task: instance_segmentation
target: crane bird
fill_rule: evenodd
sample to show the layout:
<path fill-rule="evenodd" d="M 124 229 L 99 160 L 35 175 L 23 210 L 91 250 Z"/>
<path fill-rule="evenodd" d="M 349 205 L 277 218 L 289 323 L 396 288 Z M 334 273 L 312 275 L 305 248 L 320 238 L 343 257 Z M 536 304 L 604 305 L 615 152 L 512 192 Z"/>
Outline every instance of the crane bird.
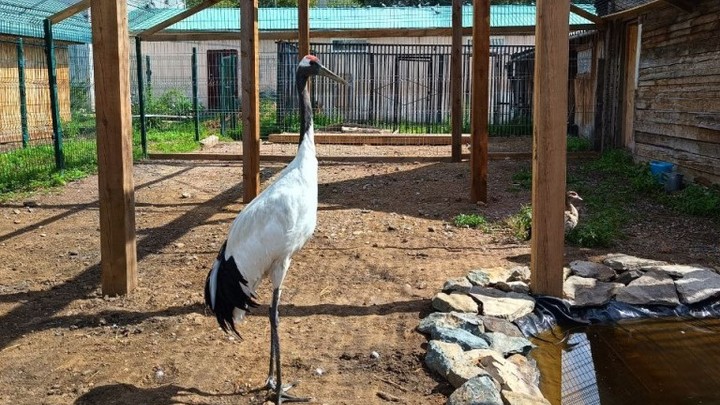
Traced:
<path fill-rule="evenodd" d="M 256 288 L 263 278 L 269 277 L 273 286 L 272 302 L 269 313 L 271 329 L 270 361 L 268 377 L 264 386 L 254 391 L 267 390 L 278 405 L 284 401 L 305 402 L 310 399 L 290 396 L 287 392 L 293 385 L 282 386 L 281 375 L 280 348 L 278 328 L 279 322 L 278 308 L 283 280 L 287 273 L 293 254 L 300 250 L 312 235 L 316 226 L 318 198 L 318 162 L 316 156 L 312 110 L 309 92 L 306 87 L 309 77 L 317 75 L 324 76 L 344 84 L 346 81 L 322 65 L 316 56 L 306 55 L 296 69 L 296 87 L 299 94 L 300 122 L 300 140 L 296 156 L 279 175 L 277 179 L 242 210 L 231 225 L 227 239 L 223 245 L 207 277 L 205 287 L 205 303 L 215 315 L 222 330 L 228 333 L 232 332 L 239 336 L 234 323 L 242 320 L 249 309 L 257 306 Z"/>
<path fill-rule="evenodd" d="M 568 191 L 566 194 L 565 204 L 564 219 L 564 228 L 566 233 L 574 229 L 577 225 L 579 221 L 579 213 L 576 207 L 572 203 L 572 201 L 582 201 L 582 199 L 577 192 L 573 191 Z"/>
<path fill-rule="evenodd" d="M 574 229 L 579 224 L 579 212 L 572 202 L 575 201 L 581 201 L 583 200 L 576 191 L 567 191 L 565 197 L 564 224 L 564 230 L 566 234 Z M 529 222 L 528 224 L 528 231 L 525 240 L 531 240 L 532 228 Z M 527 215 L 527 221 L 530 221 L 532 217 L 532 211 L 523 209 L 524 215 Z"/>

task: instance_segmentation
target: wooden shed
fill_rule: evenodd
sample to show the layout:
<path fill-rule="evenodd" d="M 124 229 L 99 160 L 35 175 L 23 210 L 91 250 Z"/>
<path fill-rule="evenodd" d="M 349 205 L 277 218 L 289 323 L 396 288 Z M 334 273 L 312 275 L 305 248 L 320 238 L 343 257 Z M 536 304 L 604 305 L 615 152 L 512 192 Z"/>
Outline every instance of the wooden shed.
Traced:
<path fill-rule="evenodd" d="M 720 2 L 716 0 L 691 1 L 650 1 L 639 7 L 619 12 L 609 22 L 606 35 L 607 65 L 604 98 L 604 141 L 609 145 L 624 146 L 630 149 L 638 161 L 662 160 L 672 163 L 689 179 L 701 184 L 720 184 L 720 39 Z"/>
<path fill-rule="evenodd" d="M 0 80 L 2 87 L 0 94 L 0 145 L 22 142 L 21 84 L 20 77 L 20 69 L 21 55 L 24 66 L 24 80 L 27 124 L 27 128 L 31 141 L 52 139 L 53 135 L 47 61 L 44 45 L 41 40 L 27 38 L 23 40 L 22 56 L 18 47 L 19 37 L 0 36 Z M 70 77 L 67 45 L 58 44 L 55 50 L 58 94 L 61 120 L 71 120 L 70 104 Z"/>

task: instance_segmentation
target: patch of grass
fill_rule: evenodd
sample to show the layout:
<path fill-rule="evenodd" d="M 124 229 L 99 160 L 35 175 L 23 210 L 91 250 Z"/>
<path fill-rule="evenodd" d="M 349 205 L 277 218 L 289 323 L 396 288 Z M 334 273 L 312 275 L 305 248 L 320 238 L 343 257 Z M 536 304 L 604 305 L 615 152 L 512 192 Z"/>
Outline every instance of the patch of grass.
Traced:
<path fill-rule="evenodd" d="M 529 190 L 532 185 L 532 174 L 531 169 L 527 168 L 518 171 L 512 175 L 513 189 L 520 189 Z"/>
<path fill-rule="evenodd" d="M 681 191 L 671 194 L 663 194 L 661 200 L 664 204 L 681 213 L 690 215 L 720 219 L 720 189 L 716 188 L 709 188 L 694 184 L 690 184 Z"/>
<path fill-rule="evenodd" d="M 587 138 L 576 136 L 568 136 L 567 141 L 567 151 L 573 152 L 582 151 L 588 151 L 592 149 L 592 146 L 590 142 Z"/>
<path fill-rule="evenodd" d="M 97 155 L 96 144 L 94 140 L 72 140 L 64 143 L 65 170 L 57 171 L 55 162 L 54 149 L 52 144 L 37 145 L 26 148 L 9 151 L 0 154 L 0 191 L 5 198 L 7 193 L 19 193 L 64 185 L 68 182 L 80 179 L 97 171 Z"/>
<path fill-rule="evenodd" d="M 453 222 L 456 227 L 462 227 L 480 229 L 486 232 L 490 230 L 490 225 L 488 221 L 484 216 L 477 214 L 460 214 L 453 218 Z"/>

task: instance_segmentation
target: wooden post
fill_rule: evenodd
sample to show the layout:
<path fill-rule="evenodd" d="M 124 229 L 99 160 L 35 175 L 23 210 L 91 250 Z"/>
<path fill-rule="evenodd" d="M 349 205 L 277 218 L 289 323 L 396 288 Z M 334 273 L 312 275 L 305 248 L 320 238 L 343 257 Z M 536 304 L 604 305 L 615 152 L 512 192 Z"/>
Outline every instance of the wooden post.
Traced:
<path fill-rule="evenodd" d="M 452 0 L 452 41 L 451 52 L 450 75 L 451 113 L 451 160 L 458 163 L 461 159 L 462 149 L 463 109 L 462 108 L 462 0 Z"/>
<path fill-rule="evenodd" d="M 140 123 L 141 141 L 142 157 L 148 157 L 147 146 L 147 131 L 146 122 L 145 99 L 145 92 L 143 76 L 142 49 L 141 43 L 142 41 L 140 37 L 135 37 L 136 53 L 137 84 L 138 86 L 138 97 L 139 115 Z"/>
<path fill-rule="evenodd" d="M 564 216 L 566 184 L 566 130 L 568 98 L 569 28 L 568 20 L 570 0 L 537 0 L 533 114 L 532 221 L 531 262 L 531 287 L 534 293 L 562 297 L 563 287 Z"/>
<path fill-rule="evenodd" d="M 27 100 L 27 96 L 25 78 L 25 61 L 23 39 L 19 37 L 17 45 L 18 76 L 19 88 L 21 123 L 22 141 L 23 148 L 26 148 L 29 144 L 29 128 L 28 123 Z"/>
<path fill-rule="evenodd" d="M 193 46 L 192 51 L 191 63 L 192 75 L 193 118 L 194 123 L 195 141 L 199 143 L 200 137 L 200 133 L 199 129 L 200 125 L 199 118 L 199 111 L 198 88 L 198 78 L 197 55 L 197 48 Z"/>
<path fill-rule="evenodd" d="M 94 68 L 95 82 L 102 85 L 97 86 L 96 115 L 97 132 L 99 205 L 101 243 L 102 293 L 106 295 L 127 294 L 137 286 L 137 267 L 135 229 L 132 135 L 129 72 L 129 42 L 126 0 L 91 0 Z"/>
<path fill-rule="evenodd" d="M 299 60 L 310 53 L 310 47 L 309 40 L 310 42 L 309 23 L 309 0 L 298 0 L 298 52 L 299 52 L 298 56 Z"/>
<path fill-rule="evenodd" d="M 259 194 L 260 129 L 259 124 L 259 65 L 258 0 L 241 1 L 241 73 L 242 79 L 243 157 L 243 178 L 244 202 L 248 203 Z"/>
<path fill-rule="evenodd" d="M 471 199 L 474 203 L 478 201 L 487 202 L 488 150 L 489 77 L 490 49 L 490 0 L 474 0 L 473 25 L 472 68 L 472 94 L 470 167 L 471 173 Z"/>
<path fill-rule="evenodd" d="M 49 84 L 49 92 L 54 143 L 55 161 L 57 170 L 64 170 L 65 164 L 63 145 L 63 138 L 60 113 L 57 80 L 56 62 L 54 48 L 54 42 L 52 28 L 52 22 L 48 19 L 44 19 L 44 25 L 47 65 Z"/>

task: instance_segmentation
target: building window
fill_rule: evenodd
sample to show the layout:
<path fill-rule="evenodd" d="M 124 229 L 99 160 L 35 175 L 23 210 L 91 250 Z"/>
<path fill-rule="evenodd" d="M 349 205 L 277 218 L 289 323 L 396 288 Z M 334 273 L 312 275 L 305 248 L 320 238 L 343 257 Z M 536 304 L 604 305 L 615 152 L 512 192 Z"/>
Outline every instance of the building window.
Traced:
<path fill-rule="evenodd" d="M 591 73 L 592 59 L 592 49 L 582 50 L 577 52 L 577 75 L 588 75 Z"/>

